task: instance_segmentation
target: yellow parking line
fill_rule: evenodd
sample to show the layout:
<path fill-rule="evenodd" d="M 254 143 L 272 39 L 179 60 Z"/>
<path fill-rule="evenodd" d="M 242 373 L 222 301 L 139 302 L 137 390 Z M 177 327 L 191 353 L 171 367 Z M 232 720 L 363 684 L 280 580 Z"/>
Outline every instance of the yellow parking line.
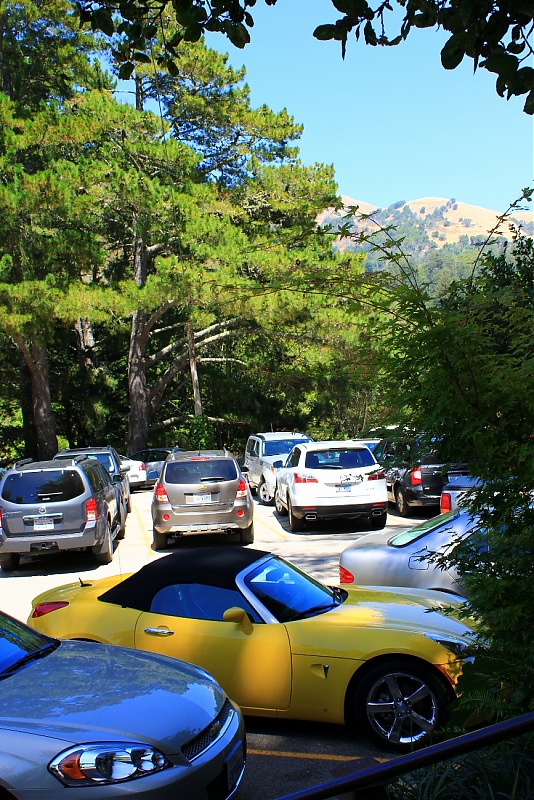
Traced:
<path fill-rule="evenodd" d="M 154 554 L 152 548 L 152 538 L 150 537 L 145 525 L 145 521 L 144 521 L 138 508 L 134 506 L 133 511 L 142 534 L 143 539 L 149 553 L 152 555 Z"/>

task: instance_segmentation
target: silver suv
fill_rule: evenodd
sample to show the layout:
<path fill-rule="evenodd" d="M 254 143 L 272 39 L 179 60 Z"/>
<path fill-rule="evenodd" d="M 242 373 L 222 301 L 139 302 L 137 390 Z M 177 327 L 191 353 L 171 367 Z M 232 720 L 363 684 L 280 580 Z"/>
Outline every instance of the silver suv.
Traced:
<path fill-rule="evenodd" d="M 64 460 L 35 462 L 30 459 L 15 464 L 14 468 L 6 471 L 0 481 L 0 564 L 5 571 L 17 569 L 21 556 L 38 555 L 73 549 L 89 549 L 98 563 L 109 563 L 113 556 L 113 540 L 124 536 L 116 489 L 106 469 L 96 460 L 84 456 Z"/>
<path fill-rule="evenodd" d="M 151 507 L 153 524 L 153 549 L 158 550 L 166 548 L 170 538 L 192 533 L 239 533 L 242 545 L 254 542 L 253 519 L 253 503 L 249 486 L 242 474 L 236 461 L 228 451 L 224 450 L 175 451 L 168 456 L 159 479 L 155 486 Z"/>
<path fill-rule="evenodd" d="M 256 492 L 259 502 L 266 505 L 273 505 L 276 486 L 276 469 L 282 466 L 294 446 L 314 440 L 306 434 L 295 432 L 266 432 L 250 435 L 246 445 L 244 466 L 250 486 Z"/>

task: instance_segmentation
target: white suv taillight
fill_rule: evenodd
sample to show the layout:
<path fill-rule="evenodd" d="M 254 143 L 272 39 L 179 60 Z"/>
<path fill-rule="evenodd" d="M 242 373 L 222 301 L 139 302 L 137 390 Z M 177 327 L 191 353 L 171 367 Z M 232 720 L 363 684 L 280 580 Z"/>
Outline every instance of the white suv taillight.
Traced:
<path fill-rule="evenodd" d="M 163 503 L 167 503 L 169 502 L 167 494 L 165 488 L 162 483 L 157 483 L 154 490 L 154 499 L 159 502 Z"/>
<path fill-rule="evenodd" d="M 366 479 L 372 481 L 377 480 L 382 480 L 386 478 L 386 472 L 382 470 L 369 474 Z"/>
<path fill-rule="evenodd" d="M 294 483 L 298 484 L 311 483 L 318 483 L 318 479 L 314 476 L 305 474 L 295 473 L 294 476 Z"/>
<path fill-rule="evenodd" d="M 86 522 L 95 522 L 98 518 L 98 512 L 96 500 L 95 498 L 90 498 L 86 503 Z"/>
<path fill-rule="evenodd" d="M 247 484 L 244 478 L 241 478 L 239 481 L 236 493 L 236 499 L 239 498 L 243 498 L 247 496 Z"/>

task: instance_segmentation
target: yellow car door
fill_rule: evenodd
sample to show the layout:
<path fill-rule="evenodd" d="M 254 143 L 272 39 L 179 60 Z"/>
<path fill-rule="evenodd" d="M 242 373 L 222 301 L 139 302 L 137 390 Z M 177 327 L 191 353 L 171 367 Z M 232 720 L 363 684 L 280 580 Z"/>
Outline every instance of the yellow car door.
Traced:
<path fill-rule="evenodd" d="M 135 647 L 181 659 L 200 666 L 212 674 L 231 698 L 243 708 L 250 710 L 284 710 L 289 707 L 291 692 L 291 659 L 289 639 L 284 624 L 262 622 L 257 614 L 237 590 L 193 584 L 165 586 L 154 598 L 149 611 L 140 614 L 135 631 Z"/>

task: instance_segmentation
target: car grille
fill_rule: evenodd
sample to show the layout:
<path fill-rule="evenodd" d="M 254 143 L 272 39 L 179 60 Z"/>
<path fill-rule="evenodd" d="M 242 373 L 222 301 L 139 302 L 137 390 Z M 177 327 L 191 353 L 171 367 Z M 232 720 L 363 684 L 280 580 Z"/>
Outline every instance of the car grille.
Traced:
<path fill-rule="evenodd" d="M 223 734 L 230 722 L 235 712 L 229 700 L 227 699 L 217 717 L 199 734 L 182 747 L 182 753 L 190 762 L 196 758 L 217 741 Z"/>

